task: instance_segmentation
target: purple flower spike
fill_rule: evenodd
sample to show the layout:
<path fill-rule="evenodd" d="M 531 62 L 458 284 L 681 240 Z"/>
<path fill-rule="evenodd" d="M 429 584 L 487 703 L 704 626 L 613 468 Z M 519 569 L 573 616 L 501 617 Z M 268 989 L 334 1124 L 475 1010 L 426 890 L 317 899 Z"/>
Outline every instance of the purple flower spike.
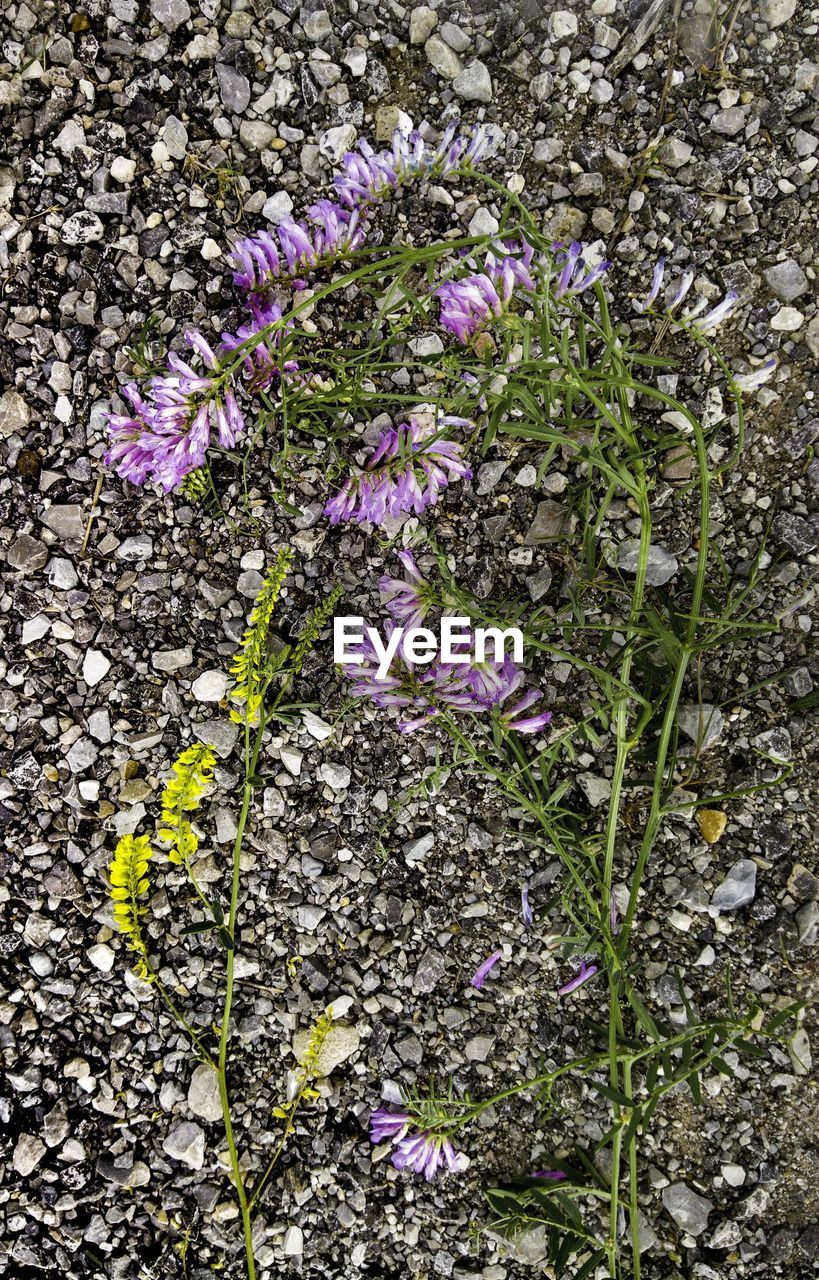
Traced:
<path fill-rule="evenodd" d="M 397 1169 L 409 1168 L 431 1181 L 443 1162 L 450 1172 L 462 1172 L 468 1165 L 467 1157 L 461 1153 L 456 1153 L 449 1140 L 428 1132 L 420 1131 L 400 1139 L 392 1158 L 392 1163 Z"/>
<path fill-rule="evenodd" d="M 470 981 L 471 985 L 476 989 L 482 989 L 489 973 L 502 957 L 502 951 L 498 950 L 488 957 L 478 968 Z"/>
<path fill-rule="evenodd" d="M 391 147 L 378 153 L 363 139 L 358 142 L 357 150 L 346 153 L 342 162 L 342 172 L 334 180 L 339 199 L 348 208 L 354 209 L 383 198 L 415 178 L 447 175 L 479 162 L 490 154 L 496 144 L 497 136 L 491 128 L 479 127 L 470 135 L 456 136 L 457 126 L 456 122 L 445 130 L 437 147 L 430 147 L 416 129 L 405 135 L 399 129 L 394 133 Z"/>
<path fill-rule="evenodd" d="M 556 1182 L 566 1180 L 567 1176 L 565 1173 L 559 1170 L 541 1170 L 533 1173 L 532 1177 Z"/>
<path fill-rule="evenodd" d="M 440 319 L 442 327 L 452 334 L 462 345 L 466 345 L 474 335 L 505 313 L 517 290 L 532 292 L 536 289 L 536 282 L 529 270 L 535 250 L 525 239 L 515 242 L 505 242 L 504 247 L 505 253 L 498 255 L 490 252 L 485 256 L 484 271 L 446 281 L 434 291 L 441 305 Z"/>
<path fill-rule="evenodd" d="M 578 972 L 575 977 L 558 989 L 558 995 L 569 995 L 593 977 L 598 971 L 598 966 L 592 964 L 590 965 L 583 961 Z"/>
<path fill-rule="evenodd" d="M 720 303 L 709 311 L 697 321 L 697 328 L 704 332 L 717 326 L 730 316 L 739 304 L 739 294 L 731 288 Z"/>
<path fill-rule="evenodd" d="M 521 888 L 521 912 L 524 923 L 527 927 L 531 926 L 533 922 L 533 914 L 529 899 L 529 885 L 526 881 Z"/>
<path fill-rule="evenodd" d="M 210 374 L 218 373 L 219 361 L 210 344 L 196 330 L 185 333 L 186 340 L 210 371 L 206 374 L 198 372 L 175 352 L 168 354 L 166 373 L 149 380 L 143 396 L 132 383 L 122 389 L 134 410 L 133 416 L 109 413 L 106 417 L 112 444 L 104 458 L 122 477 L 140 485 L 151 479 L 159 483 L 166 492 L 179 487 L 187 474 L 203 465 L 214 428 L 221 447 L 230 448 L 244 428 L 244 420 L 233 392 L 223 391 L 220 382 Z"/>
<path fill-rule="evenodd" d="M 397 553 L 407 575 L 405 579 L 397 579 L 385 574 L 379 578 L 379 591 L 389 613 L 397 623 L 411 628 L 420 626 L 432 603 L 427 585 L 419 570 L 413 554 L 408 550 Z"/>
<path fill-rule="evenodd" d="M 381 525 L 387 518 L 411 511 L 420 516 L 427 507 L 437 504 L 443 490 L 452 482 L 471 478 L 472 472 L 463 460 L 463 446 L 440 435 L 442 429 L 449 426 L 472 426 L 467 420 L 443 415 L 435 425 L 426 425 L 413 418 L 383 434 L 364 471 L 350 477 L 337 495 L 326 503 L 325 512 L 332 524 L 350 520 Z"/>

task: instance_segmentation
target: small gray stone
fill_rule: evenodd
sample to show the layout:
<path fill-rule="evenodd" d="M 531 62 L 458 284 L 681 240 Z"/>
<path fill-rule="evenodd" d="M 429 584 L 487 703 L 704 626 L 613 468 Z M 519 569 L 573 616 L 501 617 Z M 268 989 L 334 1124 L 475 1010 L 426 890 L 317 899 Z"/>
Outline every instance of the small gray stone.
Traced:
<path fill-rule="evenodd" d="M 440 32 L 443 39 L 458 53 L 464 53 L 469 47 L 471 43 L 471 37 L 458 26 L 454 23 L 450 21 L 445 21 L 441 26 Z"/>
<path fill-rule="evenodd" d="M 246 76 L 236 68 L 227 64 L 216 63 L 216 74 L 221 100 L 226 109 L 239 114 L 243 113 L 250 102 L 251 92 L 250 84 Z"/>
<path fill-rule="evenodd" d="M 678 729 L 696 744 L 699 750 L 705 750 L 715 745 L 721 738 L 724 726 L 724 721 L 721 711 L 714 704 L 704 703 L 700 704 L 683 704 L 679 706 L 677 715 Z"/>
<path fill-rule="evenodd" d="M 732 137 L 741 131 L 744 127 L 746 120 L 745 112 L 740 107 L 730 107 L 717 112 L 710 120 L 710 127 L 712 131 L 723 136 Z"/>
<path fill-rule="evenodd" d="M 178 27 L 189 20 L 191 16 L 191 10 L 187 0 L 151 0 L 150 6 L 152 15 L 163 27 L 167 32 L 172 33 L 176 31 Z"/>
<path fill-rule="evenodd" d="M 478 471 L 476 491 L 478 496 L 484 496 L 495 488 L 509 465 L 508 461 L 491 461 L 481 465 Z"/>
<path fill-rule="evenodd" d="M 526 578 L 526 584 L 531 600 L 536 603 L 545 596 L 551 585 L 553 575 L 549 564 L 543 566 L 534 574 Z"/>
<path fill-rule="evenodd" d="M 777 515 L 772 523 L 772 532 L 777 541 L 793 554 L 797 556 L 806 556 L 815 549 L 817 544 L 817 538 L 816 533 L 812 525 L 807 519 L 789 512 L 782 512 Z"/>
<path fill-rule="evenodd" d="M 751 859 L 743 859 L 736 863 L 729 871 L 722 882 L 717 888 L 711 898 L 711 906 L 718 911 L 736 911 L 752 902 L 755 896 L 757 867 Z"/>
<path fill-rule="evenodd" d="M 104 233 L 104 225 L 96 214 L 83 210 L 69 217 L 63 225 L 61 232 L 61 239 L 68 245 L 77 246 L 86 244 L 103 239 Z"/>
<path fill-rule="evenodd" d="M 488 1035 L 476 1035 L 467 1042 L 465 1046 L 465 1055 L 468 1061 L 485 1062 L 489 1057 L 495 1044 L 495 1037 Z"/>
<path fill-rule="evenodd" d="M 465 101 L 474 101 L 490 103 L 493 96 L 492 81 L 488 70 L 484 63 L 477 60 L 470 64 L 453 79 L 452 86 L 456 94 Z"/>
<path fill-rule="evenodd" d="M 462 72 L 462 64 L 456 53 L 437 35 L 431 35 L 426 41 L 424 47 L 425 53 L 429 61 L 436 71 L 444 78 L 451 81 Z"/>
<path fill-rule="evenodd" d="M 692 145 L 681 139 L 674 137 L 670 137 L 663 142 L 658 152 L 658 159 L 660 163 L 671 169 L 677 169 L 688 163 L 693 151 Z"/>
<path fill-rule="evenodd" d="M 418 994 L 428 994 L 434 990 L 446 970 L 446 961 L 444 956 L 439 952 L 427 949 L 418 964 L 413 980 L 413 990 Z"/>
<path fill-rule="evenodd" d="M 239 131 L 240 140 L 245 147 L 252 151 L 261 152 L 265 150 L 276 136 L 276 128 L 264 120 L 246 120 L 241 123 Z"/>
<path fill-rule="evenodd" d="M 131 561 L 144 561 L 149 560 L 153 553 L 153 539 L 147 534 L 140 534 L 125 539 L 116 550 L 116 558 Z"/>
<path fill-rule="evenodd" d="M 578 784 L 584 793 L 590 805 L 596 808 L 602 804 L 610 798 L 612 786 L 610 781 L 587 772 L 579 774 L 577 778 Z"/>
<path fill-rule="evenodd" d="M 263 207 L 262 212 L 264 218 L 275 225 L 279 225 L 283 219 L 289 217 L 293 210 L 293 201 L 288 192 L 281 190 L 268 198 Z"/>
<path fill-rule="evenodd" d="M 424 44 L 435 29 L 438 23 L 438 16 L 428 5 L 421 5 L 413 8 L 410 15 L 409 30 L 411 44 L 415 45 Z"/>
<path fill-rule="evenodd" d="M 650 544 L 648 550 L 646 574 L 646 583 L 651 586 L 661 586 L 670 580 L 678 571 L 678 563 L 675 557 L 659 545 Z M 636 574 L 640 556 L 640 543 L 638 539 L 621 542 L 618 550 L 617 567 L 626 572 Z"/>
<path fill-rule="evenodd" d="M 199 702 L 212 703 L 218 703 L 224 698 L 231 683 L 231 678 L 224 670 L 216 668 L 205 671 L 192 683 L 191 692 L 194 698 Z"/>
<path fill-rule="evenodd" d="M 757 750 L 778 760 L 785 762 L 790 761 L 792 753 L 791 737 L 787 729 L 781 726 L 775 726 L 755 736 L 752 744 Z"/>
<path fill-rule="evenodd" d="M 25 431 L 30 421 L 30 411 L 23 397 L 16 390 L 7 390 L 0 399 L 0 435 L 7 437 L 13 434 Z"/>
<path fill-rule="evenodd" d="M 559 538 L 565 527 L 567 516 L 566 507 L 548 498 L 538 504 L 535 516 L 527 532 L 525 540 L 527 545 L 535 545 Z"/>
<path fill-rule="evenodd" d="M 796 11 L 797 0 L 765 0 L 764 11 L 764 19 L 770 29 L 776 29 L 791 19 Z"/>
<path fill-rule="evenodd" d="M 72 745 L 66 755 L 66 760 L 72 773 L 76 774 L 81 773 L 95 764 L 99 754 L 99 749 L 90 738 L 80 737 Z"/>
<path fill-rule="evenodd" d="M 304 1240 L 302 1228 L 294 1224 L 288 1227 L 282 1243 L 282 1251 L 285 1257 L 297 1257 L 302 1255 L 304 1250 Z"/>
<path fill-rule="evenodd" d="M 529 90 L 531 96 L 535 101 L 540 103 L 544 102 L 551 96 L 554 85 L 554 76 L 548 71 L 544 71 L 533 78 L 530 83 Z M 536 149 L 539 144 L 536 143 Z M 539 162 L 546 162 L 542 160 Z"/>
<path fill-rule="evenodd" d="M 201 1170 L 204 1164 L 205 1133 L 201 1126 L 192 1122 L 185 1121 L 177 1124 L 171 1130 L 161 1146 L 167 1155 L 194 1170 Z"/>
<path fill-rule="evenodd" d="M 161 136 L 169 155 L 174 159 L 183 160 L 186 156 L 188 145 L 188 131 L 184 123 L 174 115 L 169 115 L 166 120 L 161 132 Z"/>
<path fill-rule="evenodd" d="M 334 791 L 338 792 L 346 790 L 350 786 L 351 776 L 351 770 L 346 766 L 333 762 L 327 761 L 322 764 L 319 771 L 321 779 Z"/>
<path fill-rule="evenodd" d="M 89 647 L 85 653 L 82 670 L 82 675 L 85 682 L 89 687 L 94 687 L 104 678 L 111 666 L 110 660 L 103 652 Z"/>
<path fill-rule="evenodd" d="M 192 1076 L 187 1097 L 188 1107 L 194 1115 L 208 1122 L 218 1121 L 222 1116 L 217 1077 L 214 1069 L 204 1063 L 196 1067 Z"/>
<path fill-rule="evenodd" d="M 407 862 L 411 864 L 422 861 L 433 848 L 435 843 L 434 833 L 431 832 L 421 837 L 406 843 L 403 847 L 403 853 Z"/>
<path fill-rule="evenodd" d="M 82 514 L 82 509 L 79 504 L 60 504 L 51 506 L 43 513 L 42 522 L 63 541 L 79 540 L 83 538 L 85 525 Z"/>
<path fill-rule="evenodd" d="M 190 665 L 193 663 L 193 653 L 191 647 L 186 646 L 178 649 L 159 651 L 152 655 L 152 665 L 158 672 L 171 673 Z"/>
<path fill-rule="evenodd" d="M 303 29 L 308 39 L 315 42 L 319 42 L 328 38 L 333 34 L 333 28 L 329 15 L 326 10 L 321 9 L 308 14 L 303 23 Z"/>
<path fill-rule="evenodd" d="M 557 10 L 549 17 L 549 33 L 552 40 L 558 42 L 563 41 L 576 34 L 578 30 L 578 18 L 573 12 L 566 10 Z"/>
<path fill-rule="evenodd" d="M 18 1138 L 13 1153 L 12 1162 L 14 1170 L 22 1177 L 29 1177 L 37 1166 L 46 1152 L 46 1146 L 36 1135 L 21 1133 Z"/>
<path fill-rule="evenodd" d="M 742 1230 L 738 1224 L 729 1219 L 719 1224 L 708 1243 L 708 1249 L 733 1249 L 742 1239 Z"/>
<path fill-rule="evenodd" d="M 707 1227 L 708 1217 L 713 1208 L 712 1202 L 691 1190 L 685 1183 L 680 1182 L 671 1184 L 662 1191 L 663 1204 L 677 1226 L 692 1236 L 699 1236 Z"/>
<path fill-rule="evenodd" d="M 48 560 L 48 551 L 43 543 L 27 534 L 21 534 L 12 545 L 7 554 L 7 559 L 12 568 L 25 573 L 33 573 L 43 568 Z"/>
<path fill-rule="evenodd" d="M 329 129 L 322 133 L 319 139 L 319 151 L 333 164 L 338 164 L 346 152 L 354 145 L 356 137 L 356 131 L 354 126 L 350 124 L 343 124 Z"/>
<path fill-rule="evenodd" d="M 764 278 L 774 296 L 785 304 L 793 301 L 807 290 L 809 286 L 807 278 L 804 272 L 797 262 L 791 259 L 778 263 L 764 271 Z"/>

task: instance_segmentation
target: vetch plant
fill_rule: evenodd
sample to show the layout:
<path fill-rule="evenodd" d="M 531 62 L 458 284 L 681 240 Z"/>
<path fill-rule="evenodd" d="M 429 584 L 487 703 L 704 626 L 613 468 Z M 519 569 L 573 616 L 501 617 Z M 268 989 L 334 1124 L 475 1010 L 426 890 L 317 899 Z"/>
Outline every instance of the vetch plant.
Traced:
<path fill-rule="evenodd" d="M 723 649 L 769 624 L 749 621 L 751 587 L 721 590 L 709 523 L 712 486 L 743 452 L 746 395 L 775 374 L 772 360 L 741 374 L 728 367 L 712 336 L 743 304 L 732 291 L 722 299 L 690 269 L 666 286 L 667 262 L 660 258 L 637 299 L 624 296 L 608 263 L 577 244 L 550 241 L 518 195 L 475 168 L 492 147 L 485 130 L 466 136 L 451 125 L 437 142 L 414 132 L 378 154 L 363 141 L 334 180 L 337 200 L 314 203 L 305 218 L 244 238 L 235 247 L 235 278 L 247 319 L 217 347 L 196 331 L 186 333 L 192 360 L 169 353 L 166 370 L 124 390 L 132 413 L 110 415 L 110 462 L 126 480 L 196 495 L 217 490 L 211 468 L 240 477 L 247 505 L 271 495 L 293 514 L 292 470 L 311 467 L 328 526 L 353 523 L 405 544 L 398 552 L 404 576 L 380 576 L 384 634 L 427 622 L 434 611 L 469 619 L 470 630 L 520 628 L 533 666 L 567 662 L 589 708 L 575 719 L 547 700 L 520 660 L 420 661 L 398 637 L 390 666 L 366 633 L 342 668 L 345 693 L 395 719 L 401 733 L 433 733 L 454 767 L 488 778 L 509 803 L 530 848 L 562 865 L 563 970 L 545 999 L 577 1011 L 591 1051 L 521 1079 L 493 1096 L 473 1101 L 465 1090 L 406 1096 L 402 1111 L 373 1113 L 371 1140 L 388 1144 L 394 1166 L 425 1176 L 466 1171 L 461 1132 L 485 1109 L 525 1097 L 548 1114 L 570 1080 L 610 1111 L 601 1140 L 589 1151 L 576 1139 L 569 1157 L 486 1192 L 497 1229 L 510 1233 L 545 1224 L 552 1269 L 641 1280 L 639 1141 L 666 1093 L 685 1084 L 697 1100 L 703 1075 L 732 1073 L 725 1052 L 760 1053 L 756 1040 L 775 1037 L 792 1010 L 735 1012 L 704 1021 L 687 1005 L 683 1031 L 650 1012 L 640 961 L 638 923 L 646 871 L 664 823 L 696 797 L 697 807 L 728 801 L 733 793 L 714 794 L 696 756 L 685 761 L 677 747 L 678 710 L 692 678 Z M 203 917 L 187 928 L 222 941 L 227 985 L 217 1047 L 187 1024 L 158 980 L 145 928 L 153 847 L 146 836 L 123 838 L 111 868 L 116 915 L 139 964 L 218 1078 L 232 1174 L 243 1223 L 248 1275 L 255 1275 L 251 1216 L 282 1149 L 254 1187 L 247 1186 L 232 1128 L 227 1076 L 241 854 L 264 736 L 337 598 L 325 600 L 296 644 L 272 653 L 267 643 L 271 618 L 290 562 L 283 551 L 265 580 L 233 668 L 235 715 L 244 730 L 244 776 L 229 898 L 225 906 L 200 890 L 192 863 L 199 839 L 190 817 L 210 782 L 213 760 L 197 748 L 180 760 L 165 803 L 160 836 L 188 874 Z M 429 531 L 436 506 L 457 496 L 469 503 L 473 465 L 492 449 L 526 454 L 538 480 L 562 466 L 572 502 L 543 536 L 571 566 L 554 608 L 532 601 L 478 599 L 460 586 Z M 499 231 L 489 236 L 441 236 L 423 244 L 379 243 L 376 217 L 405 183 L 436 177 L 482 186 L 502 205 Z M 657 592 L 650 584 L 658 473 L 671 452 L 683 450 L 694 474 L 677 492 L 696 552 L 682 585 Z M 581 746 L 599 750 L 611 744 L 610 795 L 600 817 L 572 805 L 573 763 Z M 657 375 L 686 369 L 678 354 L 684 356 L 725 393 L 731 408 L 709 425 Z M 468 984 L 486 1000 L 515 961 L 486 940 L 486 957 Z M 279 1117 L 289 1135 L 294 1107 L 310 1095 L 310 1073 L 296 1078 Z M 617 541 L 612 513 L 620 506 L 637 525 L 633 543 Z M 425 540 L 439 562 L 440 582 L 423 575 L 417 561 Z M 538 929 L 534 893 L 524 884 L 520 909 L 527 929 Z"/>

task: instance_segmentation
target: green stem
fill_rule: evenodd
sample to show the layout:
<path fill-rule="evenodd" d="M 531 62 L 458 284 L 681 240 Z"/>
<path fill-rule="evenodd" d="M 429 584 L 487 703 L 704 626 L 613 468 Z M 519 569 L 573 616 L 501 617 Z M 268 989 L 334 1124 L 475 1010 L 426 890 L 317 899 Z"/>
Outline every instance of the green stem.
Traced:
<path fill-rule="evenodd" d="M 256 1274 L 250 1207 L 233 1130 L 227 1079 L 227 1057 L 230 1032 L 230 1022 L 235 980 L 235 941 L 240 882 L 242 846 L 253 788 L 251 780 L 255 773 L 265 726 L 265 716 L 263 705 L 252 750 L 249 750 L 249 731 L 245 736 L 245 774 L 242 802 L 234 845 L 230 902 L 227 929 L 231 942 L 227 955 L 225 993 L 220 1030 L 218 1058 L 216 1069 L 219 1095 L 231 1169 L 242 1219 L 246 1258 L 247 1280 L 255 1280 Z"/>

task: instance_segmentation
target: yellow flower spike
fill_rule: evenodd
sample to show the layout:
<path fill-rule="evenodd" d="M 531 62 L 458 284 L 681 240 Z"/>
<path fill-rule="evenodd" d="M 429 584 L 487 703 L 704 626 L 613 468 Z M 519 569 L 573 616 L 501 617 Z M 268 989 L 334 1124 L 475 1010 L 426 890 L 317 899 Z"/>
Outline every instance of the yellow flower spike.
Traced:
<path fill-rule="evenodd" d="M 163 791 L 159 838 L 169 844 L 168 858 L 173 864 L 185 863 L 196 853 L 199 841 L 185 814 L 197 809 L 206 788 L 211 782 L 215 758 L 213 750 L 200 742 L 184 750 L 172 766 L 172 774 Z"/>
<path fill-rule="evenodd" d="M 146 909 L 138 900 L 149 890 L 148 864 L 153 855 L 149 837 L 128 834 L 119 839 L 109 868 L 110 892 L 113 903 L 113 913 L 119 932 L 126 936 L 128 946 L 138 959 L 135 969 L 138 976 L 147 981 L 152 981 L 154 977 L 149 968 L 147 949 L 142 933 L 140 920 Z"/>
<path fill-rule="evenodd" d="M 231 711 L 231 718 L 240 723 L 252 723 L 259 710 L 267 681 L 283 664 L 289 654 L 289 647 L 271 655 L 268 646 L 268 635 L 276 603 L 292 561 L 292 551 L 288 548 L 282 548 L 267 573 L 250 616 L 249 625 L 240 642 L 240 649 L 233 662 L 230 672 L 236 682 L 230 696 L 243 705 L 242 711 Z"/>

